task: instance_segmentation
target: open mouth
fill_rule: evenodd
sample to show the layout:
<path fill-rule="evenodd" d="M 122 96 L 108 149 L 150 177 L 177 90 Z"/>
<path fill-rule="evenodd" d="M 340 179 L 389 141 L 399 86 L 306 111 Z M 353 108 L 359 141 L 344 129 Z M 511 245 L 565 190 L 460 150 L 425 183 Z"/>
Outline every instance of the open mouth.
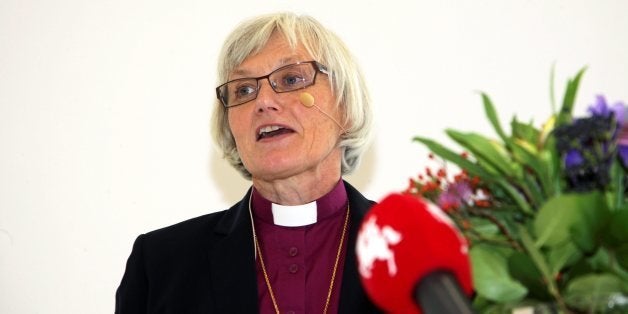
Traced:
<path fill-rule="evenodd" d="M 293 133 L 294 131 L 290 129 L 280 126 L 274 125 L 270 125 L 272 126 L 266 126 L 259 129 L 257 136 L 257 141 L 267 138 L 269 138 L 277 136 L 284 134 Z"/>

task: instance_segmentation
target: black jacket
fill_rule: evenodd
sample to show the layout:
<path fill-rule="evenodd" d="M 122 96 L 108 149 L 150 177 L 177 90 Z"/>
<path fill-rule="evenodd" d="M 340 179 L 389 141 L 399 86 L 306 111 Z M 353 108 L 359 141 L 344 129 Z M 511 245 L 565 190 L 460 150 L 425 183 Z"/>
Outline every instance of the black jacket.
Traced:
<path fill-rule="evenodd" d="M 126 270 L 116 294 L 115 314 L 155 313 L 171 313 L 175 314 L 200 313 L 258 313 L 257 278 L 255 268 L 254 247 L 248 205 L 250 190 L 243 199 L 228 210 L 214 213 L 195 218 L 139 236 L 136 240 L 126 266 Z M 340 299 L 339 313 L 381 313 L 370 301 L 360 284 L 355 253 L 355 242 L 361 219 L 374 202 L 368 200 L 350 185 L 344 182 L 352 211 L 349 231 L 348 246 L 344 268 Z"/>

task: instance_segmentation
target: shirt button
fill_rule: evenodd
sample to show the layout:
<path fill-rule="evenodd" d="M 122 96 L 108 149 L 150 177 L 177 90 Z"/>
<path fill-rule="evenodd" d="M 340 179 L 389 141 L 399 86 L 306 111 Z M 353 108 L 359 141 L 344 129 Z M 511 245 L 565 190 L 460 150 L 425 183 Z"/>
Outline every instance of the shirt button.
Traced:
<path fill-rule="evenodd" d="M 296 256 L 298 254 L 298 250 L 297 247 L 291 247 L 289 250 L 289 255 L 292 257 Z"/>
<path fill-rule="evenodd" d="M 298 272 L 298 268 L 299 268 L 297 264 L 291 264 L 289 267 L 289 272 L 293 274 L 296 274 L 294 273 Z"/>

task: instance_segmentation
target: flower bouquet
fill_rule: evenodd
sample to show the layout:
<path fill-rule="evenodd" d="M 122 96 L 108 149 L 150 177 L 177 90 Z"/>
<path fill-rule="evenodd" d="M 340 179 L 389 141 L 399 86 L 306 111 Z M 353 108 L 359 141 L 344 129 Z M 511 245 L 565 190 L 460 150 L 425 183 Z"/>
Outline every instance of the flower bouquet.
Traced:
<path fill-rule="evenodd" d="M 480 313 L 503 313 L 527 306 L 558 313 L 628 313 L 628 167 L 628 121 L 624 122 L 625 105 L 619 102 L 610 107 L 603 96 L 598 96 L 587 116 L 574 118 L 572 113 L 583 69 L 568 81 L 561 105 L 541 127 L 512 118 L 510 135 L 502 127 L 493 104 L 488 95 L 481 93 L 485 112 L 497 135 L 492 138 L 473 132 L 464 132 L 447 129 L 446 134 L 462 148 L 457 152 L 427 138 L 415 136 L 414 141 L 424 144 L 431 151 L 430 158 L 437 164 L 411 180 L 405 193 L 428 199 L 440 206 L 454 221 L 469 242 L 473 277 L 476 293 L 472 304 Z M 457 173 L 450 173 L 453 167 Z"/>

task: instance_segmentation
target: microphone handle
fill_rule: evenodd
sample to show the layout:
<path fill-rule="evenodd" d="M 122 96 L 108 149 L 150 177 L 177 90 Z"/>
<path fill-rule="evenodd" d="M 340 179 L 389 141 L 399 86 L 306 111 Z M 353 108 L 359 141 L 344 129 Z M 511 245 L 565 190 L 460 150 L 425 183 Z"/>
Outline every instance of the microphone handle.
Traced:
<path fill-rule="evenodd" d="M 463 292 L 453 274 L 447 271 L 435 271 L 422 278 L 420 282 L 416 285 L 414 292 L 414 299 L 425 314 L 471 314 L 475 313 L 472 308 L 469 300 Z"/>

